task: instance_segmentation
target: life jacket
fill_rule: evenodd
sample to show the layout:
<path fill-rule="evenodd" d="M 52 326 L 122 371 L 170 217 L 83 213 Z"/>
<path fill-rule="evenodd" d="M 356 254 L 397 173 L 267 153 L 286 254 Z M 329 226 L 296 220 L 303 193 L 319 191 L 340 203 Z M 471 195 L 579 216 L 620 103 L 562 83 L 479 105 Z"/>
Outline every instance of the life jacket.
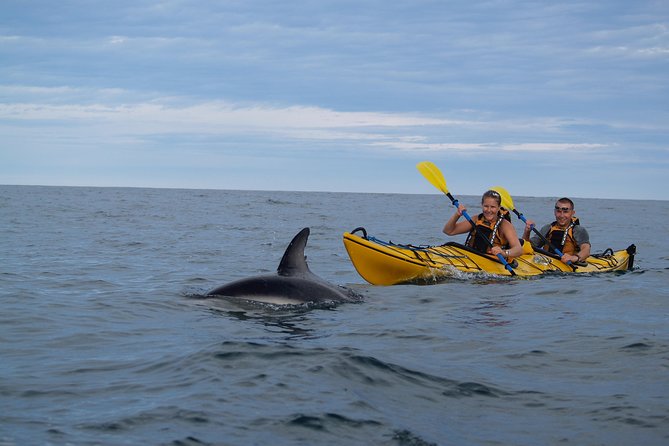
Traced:
<path fill-rule="evenodd" d="M 510 217 L 509 212 L 505 209 L 501 208 L 495 222 L 486 222 L 483 213 L 479 214 L 475 222 L 475 227 L 470 231 L 466 240 L 465 245 L 475 249 L 486 254 L 492 246 L 498 246 L 504 249 L 510 246 L 504 235 L 499 231 L 499 227 L 502 223 L 503 219 L 510 221 Z"/>
<path fill-rule="evenodd" d="M 556 221 L 553 222 L 545 238 L 549 240 L 552 245 L 556 247 L 564 254 L 575 255 L 580 249 L 574 237 L 573 232 L 573 227 L 580 224 L 578 217 L 572 217 L 572 220 L 566 229 L 560 229 Z M 550 252 L 555 252 L 550 247 L 550 245 L 545 245 L 544 248 Z"/>

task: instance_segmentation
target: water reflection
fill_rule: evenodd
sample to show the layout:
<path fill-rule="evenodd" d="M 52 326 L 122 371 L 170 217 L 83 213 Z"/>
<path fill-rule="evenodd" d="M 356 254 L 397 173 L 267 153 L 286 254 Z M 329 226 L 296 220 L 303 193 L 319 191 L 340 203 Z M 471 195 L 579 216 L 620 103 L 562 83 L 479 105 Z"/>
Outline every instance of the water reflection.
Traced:
<path fill-rule="evenodd" d="M 287 339 L 307 339 L 316 337 L 313 329 L 305 328 L 305 323 L 308 323 L 307 313 L 315 307 L 307 305 L 300 305 L 280 306 L 240 300 L 217 299 L 201 299 L 201 304 L 212 314 L 241 321 L 245 321 L 262 325 L 270 333 L 287 335 Z"/>
<path fill-rule="evenodd" d="M 474 307 L 470 310 L 476 315 L 471 318 L 470 323 L 483 325 L 491 327 L 498 327 L 510 325 L 513 321 L 508 318 L 511 307 L 511 303 L 510 299 L 498 298 L 482 300 Z"/>

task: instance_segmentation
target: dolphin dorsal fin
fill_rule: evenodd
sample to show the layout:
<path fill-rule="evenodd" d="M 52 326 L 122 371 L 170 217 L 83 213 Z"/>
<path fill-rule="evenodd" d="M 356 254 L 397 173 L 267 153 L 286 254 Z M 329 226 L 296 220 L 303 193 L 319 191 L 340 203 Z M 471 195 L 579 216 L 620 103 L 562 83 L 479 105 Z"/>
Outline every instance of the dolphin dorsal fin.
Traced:
<path fill-rule="evenodd" d="M 282 276 L 291 276 L 307 272 L 310 272 L 306 262 L 304 251 L 310 231 L 310 228 L 304 228 L 295 236 L 288 246 L 277 269 L 277 273 Z"/>

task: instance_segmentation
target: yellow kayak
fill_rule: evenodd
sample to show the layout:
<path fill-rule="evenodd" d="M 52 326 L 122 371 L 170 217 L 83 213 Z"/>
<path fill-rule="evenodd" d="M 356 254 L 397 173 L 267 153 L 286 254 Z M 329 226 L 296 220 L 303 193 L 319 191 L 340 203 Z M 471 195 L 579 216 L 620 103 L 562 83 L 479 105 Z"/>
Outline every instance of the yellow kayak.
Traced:
<path fill-rule="evenodd" d="M 451 242 L 438 246 L 418 246 L 397 244 L 380 240 L 368 235 L 363 227 L 343 234 L 344 245 L 355 268 L 366 281 L 374 285 L 392 285 L 410 283 L 432 283 L 451 277 L 461 277 L 458 272 L 471 273 L 482 273 L 503 276 L 511 276 L 510 271 L 494 256 L 483 254 L 459 243 Z M 549 272 L 576 273 L 593 273 L 626 270 L 632 270 L 636 246 L 631 244 L 627 249 L 617 251 L 607 250 L 603 253 L 591 255 L 586 261 L 573 267 L 564 263 L 555 255 L 542 250 L 533 250 L 529 243 L 523 243 L 523 254 L 510 262 L 516 276 L 521 277 L 537 276 Z M 361 236 L 355 232 L 361 232 Z"/>

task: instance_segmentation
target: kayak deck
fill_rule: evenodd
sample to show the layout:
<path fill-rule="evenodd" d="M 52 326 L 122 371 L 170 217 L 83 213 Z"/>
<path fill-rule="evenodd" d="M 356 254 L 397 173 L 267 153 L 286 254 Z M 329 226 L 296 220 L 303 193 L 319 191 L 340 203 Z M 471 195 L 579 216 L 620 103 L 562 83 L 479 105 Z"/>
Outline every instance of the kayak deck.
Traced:
<path fill-rule="evenodd" d="M 399 244 L 383 241 L 367 235 L 365 228 L 358 228 L 354 231 L 344 233 L 343 242 L 350 258 L 358 273 L 368 282 L 375 285 L 391 285 L 407 283 L 433 283 L 451 277 L 458 277 L 458 272 L 471 273 L 483 273 L 502 276 L 512 275 L 496 257 L 484 254 L 458 243 L 452 242 L 437 246 L 419 246 Z M 530 277 L 552 272 L 577 273 L 591 273 L 632 269 L 636 248 L 631 244 L 627 249 L 614 252 L 608 249 L 605 253 L 590 256 L 585 262 L 574 267 L 561 262 L 557 256 L 542 250 L 533 250 L 528 243 L 524 243 L 524 254 L 517 258 L 511 263 L 516 277 Z M 362 231 L 362 236 L 356 235 L 358 231 Z"/>

